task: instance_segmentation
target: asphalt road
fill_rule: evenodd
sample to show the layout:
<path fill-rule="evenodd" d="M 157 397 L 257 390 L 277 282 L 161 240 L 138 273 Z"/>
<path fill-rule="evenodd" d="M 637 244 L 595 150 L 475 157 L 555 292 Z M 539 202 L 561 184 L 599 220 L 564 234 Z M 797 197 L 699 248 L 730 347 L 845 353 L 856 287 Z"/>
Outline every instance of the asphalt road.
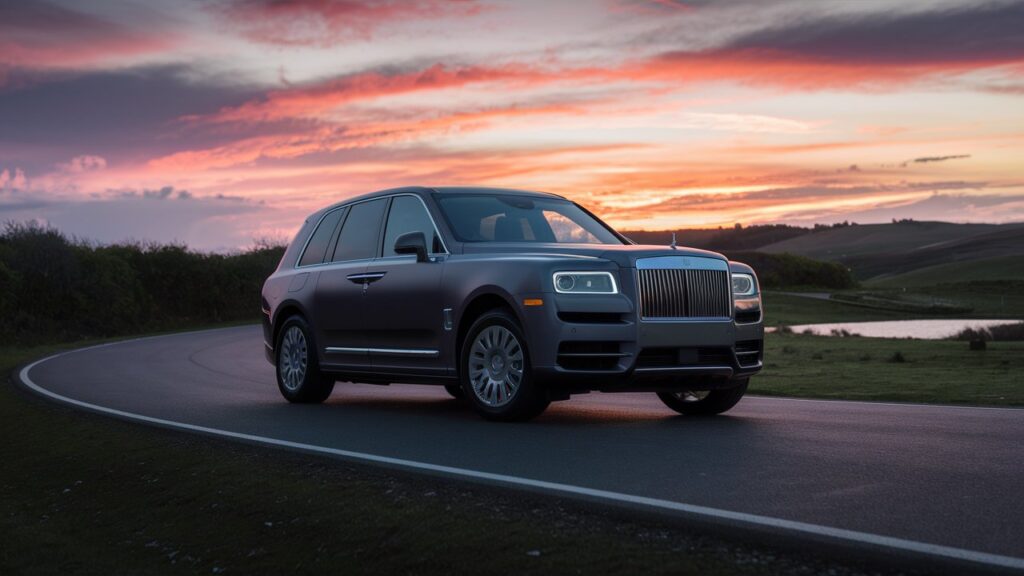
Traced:
<path fill-rule="evenodd" d="M 608 498 L 666 507 L 677 503 L 683 513 L 709 513 L 741 524 L 749 514 L 786 527 L 794 522 L 878 537 L 883 543 L 894 537 L 925 548 L 934 545 L 999 556 L 1004 566 L 1024 567 L 1024 410 L 797 400 L 748 397 L 724 417 L 700 418 L 679 416 L 664 407 L 653 394 L 589 394 L 552 405 L 544 415 L 529 424 L 488 424 L 436 386 L 339 384 L 325 405 L 289 405 L 278 394 L 271 366 L 263 359 L 259 327 L 249 326 L 150 338 L 72 352 L 36 364 L 21 373 L 38 388 L 81 402 L 141 416 L 274 440 L 293 447 L 323 447 L 352 458 L 352 453 L 408 461 L 446 473 L 458 468 L 484 480 L 524 479 L 525 484 L 598 499 Z"/>

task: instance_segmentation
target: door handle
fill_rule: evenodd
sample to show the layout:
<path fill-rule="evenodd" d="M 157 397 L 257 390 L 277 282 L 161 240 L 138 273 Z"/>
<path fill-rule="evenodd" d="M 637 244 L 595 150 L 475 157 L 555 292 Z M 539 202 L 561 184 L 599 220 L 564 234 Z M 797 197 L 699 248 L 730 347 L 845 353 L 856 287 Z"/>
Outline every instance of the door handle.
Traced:
<path fill-rule="evenodd" d="M 386 272 L 372 272 L 370 273 L 364 273 L 348 275 L 346 278 L 351 282 L 364 285 L 372 283 L 383 278 Z"/>

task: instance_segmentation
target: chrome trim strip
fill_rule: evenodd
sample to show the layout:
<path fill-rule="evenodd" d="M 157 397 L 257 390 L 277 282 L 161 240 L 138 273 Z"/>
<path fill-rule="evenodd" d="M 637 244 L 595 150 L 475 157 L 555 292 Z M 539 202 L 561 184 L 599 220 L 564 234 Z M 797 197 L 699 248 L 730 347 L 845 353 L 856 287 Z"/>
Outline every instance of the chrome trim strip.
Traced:
<path fill-rule="evenodd" d="M 381 348 L 365 348 L 343 347 L 325 347 L 325 353 L 369 354 L 377 354 L 393 356 L 436 357 L 440 355 L 438 350 L 422 349 L 403 349 Z"/>
<path fill-rule="evenodd" d="M 729 271 L 728 263 L 726 261 L 711 257 L 695 256 L 659 256 L 653 257 L 640 258 L 636 260 L 636 269 L 684 269 Z"/>
<path fill-rule="evenodd" d="M 633 372 L 646 373 L 654 373 L 663 372 L 667 373 L 684 372 L 717 373 L 728 374 L 730 375 L 734 373 L 734 369 L 730 366 L 714 365 L 705 365 L 701 366 L 679 366 L 657 367 L 645 367 L 635 368 Z"/>

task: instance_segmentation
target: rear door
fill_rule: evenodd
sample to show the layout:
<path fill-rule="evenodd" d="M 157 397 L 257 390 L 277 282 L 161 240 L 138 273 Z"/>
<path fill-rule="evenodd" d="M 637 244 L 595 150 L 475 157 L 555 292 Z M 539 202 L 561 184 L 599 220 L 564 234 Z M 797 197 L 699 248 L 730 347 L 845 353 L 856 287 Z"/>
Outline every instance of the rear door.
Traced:
<path fill-rule="evenodd" d="M 366 323 L 371 321 L 365 310 L 366 294 L 373 277 L 366 275 L 367 265 L 377 256 L 383 218 L 388 199 L 382 198 L 355 203 L 348 207 L 335 241 L 329 250 L 327 261 L 319 275 L 315 296 L 315 324 L 320 328 L 319 341 L 325 365 L 336 367 L 370 368 L 371 362 L 365 334 Z"/>
<path fill-rule="evenodd" d="M 446 374 L 441 347 L 444 317 L 440 286 L 447 250 L 422 199 L 415 194 L 393 196 L 385 222 L 382 243 L 381 256 L 371 262 L 365 272 L 377 277 L 367 288 L 364 309 L 368 317 L 365 334 L 375 371 L 391 373 Z M 394 253 L 394 246 L 396 238 L 408 232 L 423 232 L 429 253 L 427 262 L 418 262 L 415 255 Z"/>

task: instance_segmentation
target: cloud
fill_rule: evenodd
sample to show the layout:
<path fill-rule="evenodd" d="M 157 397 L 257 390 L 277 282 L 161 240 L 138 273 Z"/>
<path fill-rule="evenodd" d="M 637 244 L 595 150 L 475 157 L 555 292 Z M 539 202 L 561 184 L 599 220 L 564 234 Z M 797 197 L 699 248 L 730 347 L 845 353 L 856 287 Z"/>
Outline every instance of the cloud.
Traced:
<path fill-rule="evenodd" d="M 104 157 L 93 155 L 82 155 L 72 158 L 69 162 L 59 165 L 59 169 L 65 172 L 74 174 L 103 169 L 108 165 Z"/>
<path fill-rule="evenodd" d="M 235 0 L 221 6 L 219 10 L 224 18 L 250 40 L 262 43 L 290 46 L 313 46 L 326 47 L 358 40 L 368 40 L 384 27 L 404 22 L 467 16 L 478 13 L 482 7 L 474 0 L 364 0 L 360 1 L 342 0 Z"/>
<path fill-rule="evenodd" d="M 4 169 L 0 174 L 0 190 L 5 191 L 24 189 L 27 184 L 27 179 L 24 172 L 21 168 L 14 168 L 13 170 L 9 169 Z"/>
<path fill-rule="evenodd" d="M 262 223 L 274 218 L 266 206 L 259 203 L 224 195 L 197 197 L 184 190 L 176 190 L 172 185 L 154 189 L 112 191 L 99 197 L 85 199 L 32 192 L 24 193 L 15 198 L 0 199 L 0 220 L 26 221 L 33 220 L 45 222 L 72 236 L 102 243 L 113 243 L 132 240 L 148 240 L 160 242 L 182 242 L 194 248 L 208 250 L 231 250 L 250 245 L 255 237 L 267 235 Z"/>
<path fill-rule="evenodd" d="M 955 159 L 964 159 L 972 157 L 968 154 L 957 155 L 935 156 L 914 158 L 911 162 L 916 163 L 931 163 L 942 162 Z"/>
<path fill-rule="evenodd" d="M 0 5 L 0 68 L 57 70 L 79 68 L 93 68 L 111 63 L 129 61 L 135 57 L 167 51 L 176 44 L 178 36 L 161 25 L 167 19 L 155 18 L 146 22 L 146 33 L 115 21 L 46 1 L 4 2 Z M 147 11 L 145 16 L 153 16 Z"/>

